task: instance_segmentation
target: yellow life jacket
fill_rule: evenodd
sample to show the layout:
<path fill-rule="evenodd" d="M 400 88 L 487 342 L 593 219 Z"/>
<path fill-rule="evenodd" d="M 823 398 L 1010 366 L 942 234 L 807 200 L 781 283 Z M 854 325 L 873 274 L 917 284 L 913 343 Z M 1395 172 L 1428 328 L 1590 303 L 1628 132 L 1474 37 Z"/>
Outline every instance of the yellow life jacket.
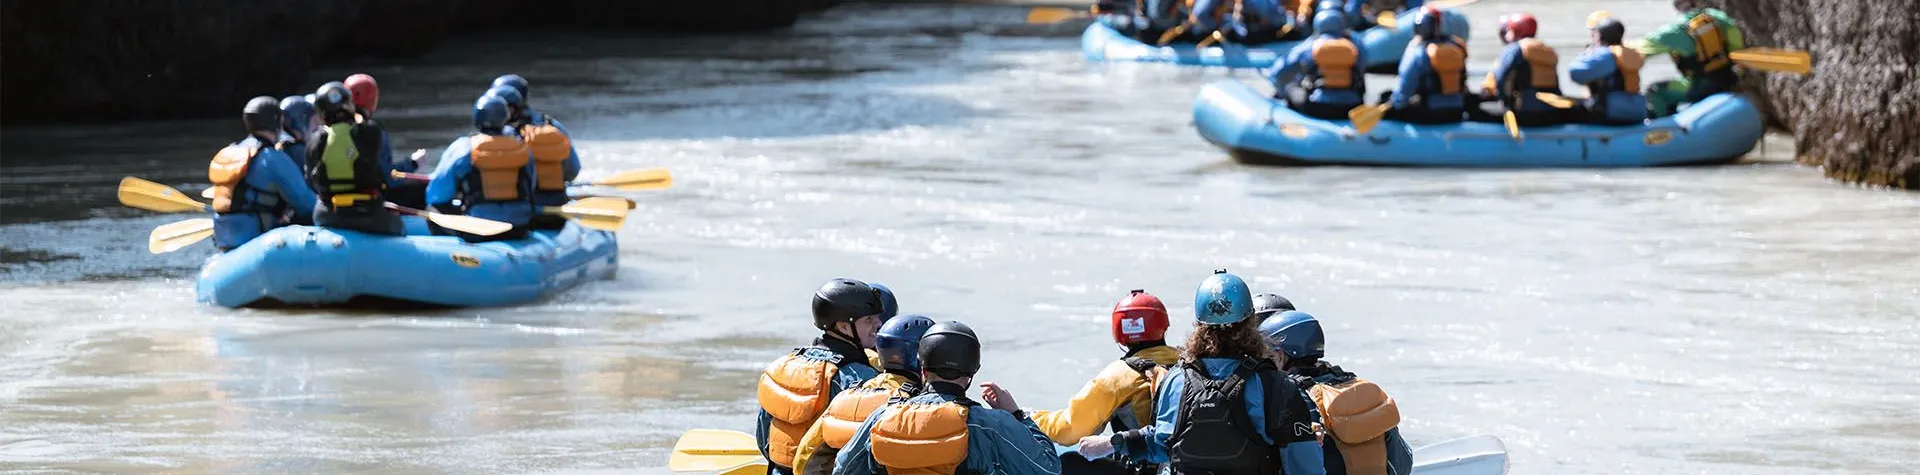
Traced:
<path fill-rule="evenodd" d="M 478 201 L 513 201 L 522 199 L 520 186 L 530 157 L 526 145 L 516 138 L 500 135 L 476 134 L 471 137 L 470 163 L 475 171 L 470 177 L 478 182 L 467 191 L 478 190 Z"/>
<path fill-rule="evenodd" d="M 212 209 L 217 213 L 228 213 L 244 208 L 243 204 L 237 203 L 251 160 L 260 150 L 256 147 L 245 147 L 237 144 L 225 147 L 214 156 L 209 165 L 208 177 L 214 191 Z"/>
<path fill-rule="evenodd" d="M 572 151 L 570 139 L 555 126 L 550 123 L 543 124 L 530 124 L 520 127 L 521 134 L 532 154 L 535 165 L 535 190 L 543 192 L 564 191 L 567 185 L 564 169 L 564 162 L 571 155 Z"/>
<path fill-rule="evenodd" d="M 1437 81 L 1433 93 L 1443 95 L 1462 94 L 1467 54 L 1465 47 L 1455 41 L 1445 43 L 1428 43 L 1424 51 L 1428 58 L 1431 69 L 1432 80 Z"/>
<path fill-rule="evenodd" d="M 828 406 L 833 380 L 839 369 L 837 354 L 833 359 L 825 360 L 803 356 L 803 349 L 779 358 L 765 369 L 759 379 L 756 396 L 761 408 L 773 418 L 768 432 L 768 445 L 769 461 L 780 466 L 789 468 L 793 466 L 795 450 L 809 428 Z"/>
<path fill-rule="evenodd" d="M 904 403 L 886 408 L 872 428 L 870 437 L 871 453 L 874 460 L 887 469 L 888 475 L 953 475 L 968 455 L 968 403 L 956 401 L 933 404 Z"/>
<path fill-rule="evenodd" d="M 1358 48 L 1351 40 L 1344 38 L 1325 38 L 1315 41 L 1311 51 L 1311 56 L 1316 66 L 1317 87 L 1340 89 L 1348 89 L 1354 87 L 1355 81 L 1359 79 L 1353 75 L 1358 58 Z"/>
<path fill-rule="evenodd" d="M 1544 89 L 1558 90 L 1559 84 L 1558 80 L 1557 67 L 1558 56 L 1556 51 L 1542 41 L 1534 38 L 1526 38 L 1519 41 L 1522 57 L 1527 64 L 1531 86 L 1536 89 Z"/>
<path fill-rule="evenodd" d="M 1386 434 L 1401 421 L 1395 401 L 1375 384 L 1363 379 L 1356 378 L 1350 381 L 1334 384 L 1316 384 L 1308 391 L 1322 415 L 1322 423 L 1331 434 L 1350 475 L 1387 475 L 1388 469 Z"/>
<path fill-rule="evenodd" d="M 1607 47 L 1614 56 L 1616 64 L 1616 71 L 1613 76 L 1613 82 L 1612 86 L 1628 92 L 1637 93 L 1640 89 L 1640 79 L 1639 72 L 1645 63 L 1645 57 L 1636 50 L 1616 45 Z"/>
<path fill-rule="evenodd" d="M 1706 73 L 1718 72 L 1731 66 L 1726 35 L 1717 20 L 1703 11 L 1689 20 L 1687 33 L 1692 38 L 1695 48 L 1694 56 L 1678 62 L 1683 69 L 1694 69 Z"/>
<path fill-rule="evenodd" d="M 872 413 L 897 398 L 909 398 L 920 388 L 903 377 L 889 374 L 868 380 L 861 387 L 843 392 L 833 398 L 821 420 L 823 441 L 829 448 L 842 449 Z"/>

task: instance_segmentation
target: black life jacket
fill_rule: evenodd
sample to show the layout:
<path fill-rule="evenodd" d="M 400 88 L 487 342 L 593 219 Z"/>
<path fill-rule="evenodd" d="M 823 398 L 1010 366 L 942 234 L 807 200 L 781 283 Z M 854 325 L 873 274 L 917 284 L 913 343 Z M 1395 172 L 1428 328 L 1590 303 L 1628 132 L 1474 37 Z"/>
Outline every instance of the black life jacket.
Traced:
<path fill-rule="evenodd" d="M 1250 419 L 1245 401 L 1245 390 L 1248 381 L 1258 375 L 1270 385 L 1281 381 L 1281 377 L 1270 361 L 1249 359 L 1242 361 L 1232 374 L 1223 379 L 1212 379 L 1199 362 L 1182 362 L 1176 367 L 1186 374 L 1185 386 L 1180 399 L 1178 421 L 1169 440 L 1169 461 L 1173 473 L 1185 475 L 1226 475 L 1231 474 L 1268 475 L 1278 473 L 1280 468 L 1275 450 L 1260 433 L 1256 422 Z"/>

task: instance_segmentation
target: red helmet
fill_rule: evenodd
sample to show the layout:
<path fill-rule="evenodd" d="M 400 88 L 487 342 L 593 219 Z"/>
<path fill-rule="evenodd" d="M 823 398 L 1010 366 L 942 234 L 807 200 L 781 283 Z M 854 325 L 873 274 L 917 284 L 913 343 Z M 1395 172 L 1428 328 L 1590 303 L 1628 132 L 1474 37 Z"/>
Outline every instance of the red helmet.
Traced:
<path fill-rule="evenodd" d="M 374 78 L 366 74 L 355 74 L 346 78 L 344 83 L 352 95 L 356 109 L 365 114 L 372 114 L 377 107 L 379 96 L 378 86 Z"/>
<path fill-rule="evenodd" d="M 1113 310 L 1111 324 L 1113 338 L 1116 343 L 1125 344 L 1162 340 L 1169 325 L 1169 317 L 1165 306 L 1160 299 L 1142 290 L 1135 289 L 1117 303 Z"/>
<path fill-rule="evenodd" d="M 1514 41 L 1525 38 L 1535 37 L 1537 32 L 1537 21 L 1531 14 L 1522 12 L 1502 17 L 1501 22 L 1501 31 L 1509 33 Z"/>

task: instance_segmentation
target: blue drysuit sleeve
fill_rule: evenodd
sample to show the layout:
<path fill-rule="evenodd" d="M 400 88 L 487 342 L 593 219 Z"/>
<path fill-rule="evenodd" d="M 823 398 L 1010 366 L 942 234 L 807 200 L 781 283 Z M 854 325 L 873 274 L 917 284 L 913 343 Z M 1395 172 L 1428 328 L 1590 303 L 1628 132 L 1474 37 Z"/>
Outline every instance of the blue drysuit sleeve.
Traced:
<path fill-rule="evenodd" d="M 873 426 L 883 413 L 888 412 L 888 408 L 882 407 L 869 415 L 835 457 L 833 475 L 871 475 L 875 472 L 871 455 L 870 433 Z M 760 427 L 765 428 L 769 419 L 766 412 L 761 411 L 762 421 Z M 763 455 L 765 454 L 766 439 L 763 428 L 760 438 Z"/>
<path fill-rule="evenodd" d="M 1409 444 L 1401 435 L 1399 429 L 1396 427 L 1388 431 L 1386 440 L 1388 464 L 1392 475 L 1411 475 L 1413 468 L 1413 451 Z"/>
<path fill-rule="evenodd" d="M 1219 19 L 1214 18 L 1209 13 L 1214 11 L 1224 2 L 1229 2 L 1233 0 L 1196 0 L 1193 5 L 1192 13 L 1193 25 L 1190 30 L 1189 34 L 1202 34 L 1209 33 L 1218 29 L 1222 26 Z"/>
<path fill-rule="evenodd" d="M 1496 94 L 1505 94 L 1498 89 L 1508 81 L 1515 69 L 1522 64 L 1521 57 L 1522 53 L 1519 42 L 1506 45 L 1500 56 L 1493 74 Z"/>
<path fill-rule="evenodd" d="M 1583 85 L 1604 79 L 1615 73 L 1616 65 L 1612 53 L 1605 48 L 1588 48 L 1569 68 L 1569 76 L 1576 83 Z"/>
<path fill-rule="evenodd" d="M 1180 397 L 1184 389 L 1186 375 L 1184 371 L 1170 371 L 1161 381 L 1155 393 L 1155 419 L 1151 425 L 1119 434 L 1114 445 L 1115 453 L 1130 460 L 1152 463 L 1165 463 L 1170 460 L 1166 445 L 1175 428 L 1179 411 Z"/>
<path fill-rule="evenodd" d="M 438 167 L 433 173 L 426 192 L 427 204 L 437 208 L 450 206 L 458 189 L 459 182 L 471 171 L 468 137 L 462 137 L 452 142 L 443 153 Z"/>
<path fill-rule="evenodd" d="M 1408 46 L 1399 66 L 1399 74 L 1397 87 L 1391 96 L 1391 103 L 1393 108 L 1404 108 L 1410 105 L 1411 98 L 1418 94 L 1422 78 L 1431 72 L 1425 52 L 1425 43 L 1416 43 Z"/>
<path fill-rule="evenodd" d="M 1302 74 L 1312 66 L 1312 57 L 1311 52 L 1314 41 L 1307 41 L 1293 47 L 1269 72 L 1266 76 L 1276 89 L 1276 95 L 1284 94 L 1285 86 L 1296 82 Z"/>
<path fill-rule="evenodd" d="M 298 214 L 305 216 L 312 216 L 318 201 L 317 196 L 305 180 L 293 159 L 283 152 L 269 148 L 261 151 L 263 160 L 257 160 L 254 166 L 261 167 L 260 171 L 270 179 L 273 191 Z"/>
<path fill-rule="evenodd" d="M 1020 421 L 1007 412 L 983 407 L 975 407 L 969 411 L 968 457 L 965 462 L 974 473 L 1003 473 L 1007 475 L 1044 475 L 1059 474 L 1062 468 L 1050 441 L 1032 421 Z"/>

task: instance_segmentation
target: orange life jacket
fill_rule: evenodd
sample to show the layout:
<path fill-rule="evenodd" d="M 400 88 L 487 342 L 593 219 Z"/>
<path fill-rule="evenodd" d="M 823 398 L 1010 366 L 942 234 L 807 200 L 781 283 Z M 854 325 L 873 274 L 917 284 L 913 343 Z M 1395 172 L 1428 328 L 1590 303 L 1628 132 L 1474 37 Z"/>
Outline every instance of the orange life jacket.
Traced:
<path fill-rule="evenodd" d="M 759 378 L 756 397 L 760 405 L 772 418 L 768 433 L 768 447 L 769 461 L 782 467 L 792 468 L 797 446 L 813 423 L 827 409 L 832 391 L 832 383 L 841 363 L 838 354 L 829 360 L 806 356 L 803 348 L 780 358 L 767 367 Z"/>
<path fill-rule="evenodd" d="M 1331 385 L 1324 383 L 1312 386 L 1309 392 L 1321 414 L 1323 424 L 1332 437 L 1346 466 L 1346 473 L 1353 475 L 1388 475 L 1388 463 L 1386 437 L 1388 431 L 1396 427 L 1401 418 L 1396 403 L 1375 384 L 1359 378 Z"/>
<path fill-rule="evenodd" d="M 242 200 L 244 193 L 244 183 L 251 160 L 259 151 L 259 147 L 248 147 L 235 144 L 222 148 L 211 160 L 208 170 L 208 177 L 214 191 L 212 209 L 217 213 L 228 213 L 242 210 L 246 207 Z"/>
<path fill-rule="evenodd" d="M 1549 89 L 1557 91 L 1559 87 L 1557 69 L 1557 52 L 1545 43 L 1535 38 L 1526 38 L 1519 41 L 1522 57 L 1525 60 L 1529 77 L 1529 85 L 1536 89 L 1545 90 Z"/>
<path fill-rule="evenodd" d="M 1645 63 L 1645 57 L 1636 50 L 1616 45 L 1607 47 L 1614 56 L 1617 68 L 1605 90 L 1610 91 L 1624 91 L 1636 93 L 1640 90 L 1640 81 L 1639 72 Z"/>
<path fill-rule="evenodd" d="M 564 169 L 564 162 L 572 153 L 571 141 L 559 128 L 549 123 L 544 124 L 529 124 L 521 127 L 521 134 L 531 151 L 535 165 L 535 190 L 543 192 L 564 191 L 567 185 Z"/>
<path fill-rule="evenodd" d="M 909 397 L 919 389 L 916 385 L 909 383 L 896 388 L 864 385 L 859 388 L 842 392 L 832 400 L 821 420 L 823 442 L 829 447 L 836 449 L 844 448 L 867 418 L 875 411 L 897 398 L 903 399 Z M 880 377 L 868 382 L 881 381 Z"/>
<path fill-rule="evenodd" d="M 1435 81 L 1432 88 L 1428 90 L 1436 94 L 1445 95 L 1461 94 L 1464 87 L 1464 78 L 1467 53 L 1464 46 L 1452 40 L 1444 43 L 1428 43 L 1424 51 L 1428 58 L 1431 72 L 1428 80 Z"/>
<path fill-rule="evenodd" d="M 1694 42 L 1695 54 L 1691 57 L 1673 56 L 1678 66 L 1684 70 L 1692 70 L 1701 73 L 1713 73 L 1728 69 L 1732 64 L 1727 50 L 1729 41 L 1719 22 L 1703 11 L 1689 20 L 1687 32 Z"/>
<path fill-rule="evenodd" d="M 1354 87 L 1356 81 L 1360 79 L 1354 75 L 1358 58 L 1358 48 L 1351 40 L 1344 38 L 1326 38 L 1315 41 L 1311 53 L 1316 66 L 1312 79 L 1317 83 L 1315 87 L 1339 89 L 1349 89 Z"/>
<path fill-rule="evenodd" d="M 972 400 L 961 399 L 956 401 L 933 404 L 902 403 L 886 408 L 872 428 L 870 437 L 871 453 L 874 460 L 887 469 L 888 475 L 952 475 L 967 457 L 969 432 L 967 421 Z"/>
<path fill-rule="evenodd" d="M 476 134 L 471 137 L 470 163 L 475 171 L 469 178 L 478 182 L 470 186 L 468 193 L 479 190 L 478 201 L 514 201 L 524 199 L 521 195 L 521 187 L 525 178 L 525 168 L 530 158 L 527 146 L 519 140 L 512 137 L 500 135 Z"/>

